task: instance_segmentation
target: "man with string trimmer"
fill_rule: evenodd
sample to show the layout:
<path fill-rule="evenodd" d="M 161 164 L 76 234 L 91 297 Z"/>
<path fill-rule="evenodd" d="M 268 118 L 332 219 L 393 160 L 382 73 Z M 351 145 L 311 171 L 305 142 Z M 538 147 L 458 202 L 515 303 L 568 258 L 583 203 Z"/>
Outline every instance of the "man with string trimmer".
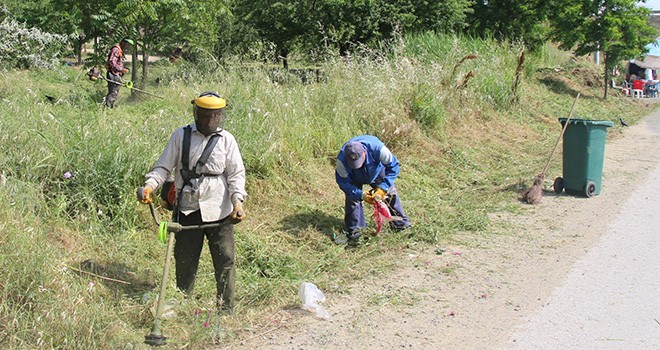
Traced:
<path fill-rule="evenodd" d="M 138 199 L 145 204 L 151 201 L 151 193 L 163 186 L 171 173 L 174 173 L 175 202 L 173 210 L 173 221 L 184 227 L 190 226 L 205 225 L 203 229 L 180 231 L 175 234 L 174 252 L 177 287 L 185 293 L 191 293 L 193 289 L 201 252 L 205 236 L 208 242 L 214 268 L 217 288 L 217 305 L 221 313 L 231 314 L 234 309 L 235 268 L 234 261 L 234 225 L 248 217 L 243 210 L 243 202 L 247 196 L 245 188 L 245 170 L 239 148 L 234 136 L 222 128 L 225 118 L 226 100 L 214 92 L 205 92 L 192 101 L 195 122 L 174 131 L 165 149 L 151 171 L 146 176 L 146 180 L 143 187 L 138 188 Z M 209 227 L 217 224 L 213 229 Z"/>
<path fill-rule="evenodd" d="M 108 81 L 108 93 L 104 100 L 104 105 L 107 107 L 112 108 L 119 95 L 119 89 L 123 82 L 121 77 L 128 72 L 128 68 L 124 67 L 124 54 L 130 47 L 134 45 L 134 41 L 127 38 L 123 38 L 120 43 L 112 47 L 108 54 L 106 69 L 107 68 L 106 80 Z"/>

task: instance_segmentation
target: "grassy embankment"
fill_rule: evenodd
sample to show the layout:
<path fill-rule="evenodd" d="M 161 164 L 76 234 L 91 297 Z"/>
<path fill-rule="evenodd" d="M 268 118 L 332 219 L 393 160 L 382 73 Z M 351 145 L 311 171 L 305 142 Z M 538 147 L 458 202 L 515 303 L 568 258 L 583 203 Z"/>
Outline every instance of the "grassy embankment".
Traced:
<path fill-rule="evenodd" d="M 144 89 L 167 97 L 163 100 L 150 97 L 130 99 L 124 89 L 116 110 L 103 109 L 97 104 L 105 94 L 105 84 L 89 82 L 81 70 L 67 66 L 57 71 L 0 72 L 0 173 L 0 348 L 125 349 L 139 348 L 152 323 L 151 311 L 164 261 L 164 245 L 158 242 L 147 208 L 135 201 L 135 190 L 161 151 L 173 129 L 191 121 L 189 100 L 202 90 L 218 90 L 230 99 L 228 128 L 238 139 L 248 171 L 248 221 L 237 226 L 238 303 L 237 316 L 204 324 L 213 306 L 214 282 L 208 251 L 204 250 L 194 298 L 185 299 L 176 292 L 171 278 L 168 298 L 178 300 L 177 317 L 164 323 L 164 332 L 172 342 L 192 348 L 234 340 L 242 330 L 257 331 L 278 317 L 269 317 L 274 311 L 297 303 L 297 288 L 302 281 L 312 281 L 328 294 L 347 292 L 349 284 L 363 276 L 380 274 L 396 267 L 396 260 L 410 250 L 448 243 L 455 233 L 467 231 L 480 235 L 501 231 L 488 220 L 488 212 L 521 212 L 516 191 L 530 185 L 532 177 L 540 172 L 560 131 L 557 118 L 566 116 L 577 91 L 583 93 L 574 117 L 617 120 L 620 115 L 633 123 L 652 108 L 646 103 L 618 97 L 603 101 L 599 72 L 591 65 L 549 48 L 537 55 L 527 56 L 518 105 L 510 105 L 512 83 L 519 52 L 488 41 L 448 37 L 418 36 L 393 49 L 387 59 L 336 61 L 322 67 L 326 81 L 316 84 L 274 83 L 267 70 L 238 70 L 216 67 L 209 73 L 187 65 L 154 64 L 153 79 Z M 334 182 L 334 156 L 348 137 L 365 133 L 375 134 L 384 140 L 403 164 L 398 184 L 405 208 L 415 226 L 403 235 L 386 235 L 371 239 L 368 245 L 349 251 L 332 243 L 330 237 L 341 232 L 344 199 Z M 549 179 L 562 173 L 559 153 L 548 172 Z M 476 74 L 464 87 L 455 88 L 469 70 Z M 467 54 L 479 55 L 453 68 Z M 50 103 L 44 95 L 55 96 L 57 103 Z M 609 137 L 617 137 L 618 128 L 612 129 Z"/>

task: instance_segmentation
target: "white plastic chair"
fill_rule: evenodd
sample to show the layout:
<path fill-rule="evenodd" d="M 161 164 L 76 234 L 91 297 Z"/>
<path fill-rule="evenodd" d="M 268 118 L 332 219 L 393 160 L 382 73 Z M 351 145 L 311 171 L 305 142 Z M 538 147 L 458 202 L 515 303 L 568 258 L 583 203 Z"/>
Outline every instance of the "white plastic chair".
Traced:
<path fill-rule="evenodd" d="M 621 89 L 621 90 L 625 95 L 626 96 L 631 96 L 632 86 L 632 84 L 624 80 L 621 87 L 617 86 L 613 79 L 612 81 L 612 87 L 615 89 Z"/>

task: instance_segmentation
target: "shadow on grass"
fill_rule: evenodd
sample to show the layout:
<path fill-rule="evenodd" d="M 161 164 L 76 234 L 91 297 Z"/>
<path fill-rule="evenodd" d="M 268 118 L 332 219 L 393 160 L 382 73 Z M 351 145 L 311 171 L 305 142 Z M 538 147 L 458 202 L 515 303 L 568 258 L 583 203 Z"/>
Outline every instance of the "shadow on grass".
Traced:
<path fill-rule="evenodd" d="M 145 276 L 140 276 L 132 271 L 128 266 L 113 262 L 100 262 L 93 259 L 88 259 L 69 267 L 72 271 L 82 277 L 95 280 L 102 283 L 116 295 L 140 295 L 156 287 L 156 276 L 149 274 Z"/>
<path fill-rule="evenodd" d="M 554 93 L 562 95 L 567 94 L 574 96 L 577 95 L 578 91 L 570 87 L 562 80 L 551 77 L 545 77 L 540 79 L 539 78 L 539 82 L 543 84 Z"/>
<path fill-rule="evenodd" d="M 544 77 L 537 80 L 544 85 L 550 90 L 556 94 L 561 95 L 565 95 L 576 96 L 579 91 L 572 88 L 567 85 L 565 81 L 554 77 Z M 586 94 L 581 94 L 580 99 L 601 99 L 597 96 L 593 96 Z"/>
<path fill-rule="evenodd" d="M 585 199 L 589 197 L 587 197 L 578 193 L 578 194 L 572 192 L 570 193 L 563 191 L 560 193 L 556 193 L 552 185 L 543 188 L 542 193 L 544 197 L 555 199 L 554 198 L 568 197 L 580 199 Z M 526 202 L 520 197 L 524 191 L 532 186 L 531 180 L 530 183 L 527 185 L 522 182 L 518 182 L 501 188 L 500 192 L 506 192 L 515 193 L 519 202 L 526 204 Z"/>
<path fill-rule="evenodd" d="M 286 217 L 281 220 L 281 229 L 295 236 L 300 236 L 305 231 L 312 229 L 321 233 L 330 239 L 332 239 L 336 233 L 342 230 L 343 226 L 343 219 L 336 216 L 332 216 L 319 210 L 313 210 L 313 211 L 294 214 Z"/>

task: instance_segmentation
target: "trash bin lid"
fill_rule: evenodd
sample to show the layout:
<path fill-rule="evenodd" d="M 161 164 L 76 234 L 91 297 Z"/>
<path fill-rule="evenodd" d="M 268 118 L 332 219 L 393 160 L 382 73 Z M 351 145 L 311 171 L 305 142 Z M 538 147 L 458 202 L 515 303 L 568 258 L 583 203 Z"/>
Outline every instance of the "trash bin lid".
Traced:
<path fill-rule="evenodd" d="M 570 119 L 569 124 L 575 125 L 580 124 L 592 126 L 599 126 L 612 127 L 614 126 L 613 122 L 606 120 L 596 120 L 576 119 Z M 558 118 L 559 122 L 563 125 L 566 123 L 567 118 Z"/>

